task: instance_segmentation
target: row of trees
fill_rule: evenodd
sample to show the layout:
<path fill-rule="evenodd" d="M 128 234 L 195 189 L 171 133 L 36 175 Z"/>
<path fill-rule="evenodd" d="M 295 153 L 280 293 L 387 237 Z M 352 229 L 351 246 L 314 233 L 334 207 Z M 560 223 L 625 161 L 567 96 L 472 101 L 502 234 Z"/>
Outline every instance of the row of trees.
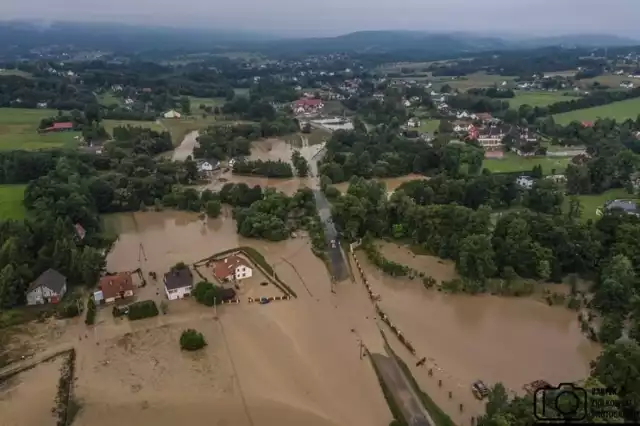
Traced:
<path fill-rule="evenodd" d="M 266 160 L 257 160 L 253 161 L 244 159 L 235 162 L 233 166 L 233 173 L 245 175 L 254 175 L 278 178 L 288 178 L 293 177 L 293 171 L 290 164 L 280 160 L 276 161 Z"/>

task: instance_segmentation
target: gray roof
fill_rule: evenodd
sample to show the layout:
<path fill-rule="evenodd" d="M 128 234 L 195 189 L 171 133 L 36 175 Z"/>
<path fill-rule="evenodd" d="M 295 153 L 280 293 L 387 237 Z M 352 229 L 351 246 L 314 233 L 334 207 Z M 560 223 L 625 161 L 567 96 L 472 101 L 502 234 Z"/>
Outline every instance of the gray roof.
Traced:
<path fill-rule="evenodd" d="M 173 269 L 164 275 L 165 286 L 167 290 L 173 290 L 190 286 L 193 284 L 193 277 L 191 272 L 189 268 L 185 268 L 183 269 Z"/>
<path fill-rule="evenodd" d="M 63 288 L 66 283 L 66 277 L 55 270 L 50 268 L 44 272 L 34 281 L 30 285 L 27 291 L 28 293 L 39 287 L 44 286 L 52 290 L 58 294 L 62 293 Z"/>
<path fill-rule="evenodd" d="M 605 206 L 607 210 L 614 209 L 622 209 L 624 212 L 639 215 L 640 211 L 637 204 L 633 201 L 627 200 L 612 200 L 605 203 Z"/>

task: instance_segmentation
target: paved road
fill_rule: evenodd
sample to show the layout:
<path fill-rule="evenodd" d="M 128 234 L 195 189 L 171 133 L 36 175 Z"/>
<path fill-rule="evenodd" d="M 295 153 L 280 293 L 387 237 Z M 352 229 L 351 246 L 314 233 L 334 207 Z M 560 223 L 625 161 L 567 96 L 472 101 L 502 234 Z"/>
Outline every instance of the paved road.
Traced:
<path fill-rule="evenodd" d="M 332 274 L 336 281 L 342 281 L 349 278 L 349 272 L 338 238 L 338 234 L 332 221 L 330 207 L 330 205 L 324 194 L 319 190 L 315 188 L 314 193 L 317 208 L 321 219 L 325 226 L 325 236 L 330 264 L 331 264 Z"/>

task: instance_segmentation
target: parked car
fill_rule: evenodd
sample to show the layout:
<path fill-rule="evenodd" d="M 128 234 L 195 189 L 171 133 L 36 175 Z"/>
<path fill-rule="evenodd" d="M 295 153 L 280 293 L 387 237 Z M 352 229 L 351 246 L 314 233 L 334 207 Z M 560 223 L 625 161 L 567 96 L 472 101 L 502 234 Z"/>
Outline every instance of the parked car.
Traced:
<path fill-rule="evenodd" d="M 489 390 L 483 381 L 479 380 L 472 384 L 472 391 L 474 395 L 477 399 L 481 400 L 488 396 Z"/>

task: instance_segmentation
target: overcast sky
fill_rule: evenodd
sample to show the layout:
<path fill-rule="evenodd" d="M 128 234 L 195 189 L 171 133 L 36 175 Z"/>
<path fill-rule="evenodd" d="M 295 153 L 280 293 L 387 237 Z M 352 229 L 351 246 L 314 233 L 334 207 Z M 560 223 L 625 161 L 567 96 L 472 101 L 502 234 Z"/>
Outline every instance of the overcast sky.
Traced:
<path fill-rule="evenodd" d="M 541 36 L 574 33 L 604 33 L 640 37 L 640 0 L 316 0 L 55 0 L 0 0 L 0 19 L 27 18 L 117 22 L 243 30 L 302 36 L 335 35 L 358 30 L 395 29 L 505 33 L 518 33 Z"/>

